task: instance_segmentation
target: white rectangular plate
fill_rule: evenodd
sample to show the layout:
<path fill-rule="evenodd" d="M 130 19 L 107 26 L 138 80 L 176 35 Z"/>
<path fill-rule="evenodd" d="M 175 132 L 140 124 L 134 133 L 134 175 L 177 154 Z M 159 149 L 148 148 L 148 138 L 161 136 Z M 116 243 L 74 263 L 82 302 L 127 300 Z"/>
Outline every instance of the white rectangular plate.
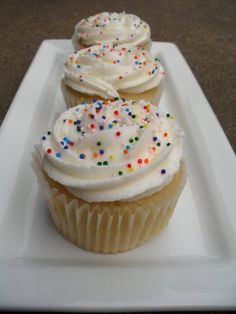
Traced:
<path fill-rule="evenodd" d="M 0 181 L 0 306 L 9 309 L 25 309 L 79 311 L 143 311 L 175 309 L 232 308 L 236 306 L 236 194 L 235 187 L 236 167 L 234 154 L 223 132 L 199 86 L 182 55 L 176 46 L 170 43 L 154 42 L 152 52 L 161 59 L 167 73 L 165 90 L 161 103 L 162 108 L 176 115 L 176 119 L 186 133 L 185 150 L 188 166 L 188 181 L 174 214 L 166 230 L 157 238 L 130 252 L 113 255 L 103 255 L 90 253 L 75 247 L 58 234 L 50 220 L 47 204 L 30 165 L 34 144 L 39 143 L 42 134 L 65 108 L 59 85 L 66 54 L 73 49 L 69 40 L 46 40 L 42 44 L 19 89 L 1 128 L 0 139 L 1 152 L 0 157 L 1 172 Z"/>

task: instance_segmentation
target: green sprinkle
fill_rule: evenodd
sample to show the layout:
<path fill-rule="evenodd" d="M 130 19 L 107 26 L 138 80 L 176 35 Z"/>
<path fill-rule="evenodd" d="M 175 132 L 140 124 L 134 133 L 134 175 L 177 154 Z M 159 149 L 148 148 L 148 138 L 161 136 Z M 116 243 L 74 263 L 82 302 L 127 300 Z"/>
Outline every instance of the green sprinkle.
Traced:
<path fill-rule="evenodd" d="M 102 162 L 97 162 L 98 167 L 99 166 L 102 166 Z"/>
<path fill-rule="evenodd" d="M 77 126 L 77 131 L 80 132 L 81 132 L 81 127 L 79 126 Z"/>
<path fill-rule="evenodd" d="M 131 137 L 129 140 L 129 143 L 133 143 L 134 141 Z"/>
<path fill-rule="evenodd" d="M 115 101 L 119 100 L 119 97 L 115 97 L 114 99 Z"/>
<path fill-rule="evenodd" d="M 106 165 L 104 166 L 108 165 L 108 161 L 103 161 L 103 165 Z"/>
<path fill-rule="evenodd" d="M 102 142 L 100 141 L 98 141 L 97 144 L 97 146 L 101 146 Z"/>
<path fill-rule="evenodd" d="M 138 141 L 139 139 L 139 137 L 135 137 L 135 141 Z"/>
<path fill-rule="evenodd" d="M 159 142 L 156 144 L 159 148 L 161 145 L 161 143 Z"/>
<path fill-rule="evenodd" d="M 49 135 L 51 135 L 51 132 L 49 131 L 46 133 Z"/>
<path fill-rule="evenodd" d="M 172 144 L 169 142 L 165 145 L 170 146 Z"/>
<path fill-rule="evenodd" d="M 166 115 L 167 118 L 170 118 L 170 114 L 168 112 Z"/>
<path fill-rule="evenodd" d="M 121 177 L 123 175 L 123 171 L 119 171 L 118 173 Z"/>

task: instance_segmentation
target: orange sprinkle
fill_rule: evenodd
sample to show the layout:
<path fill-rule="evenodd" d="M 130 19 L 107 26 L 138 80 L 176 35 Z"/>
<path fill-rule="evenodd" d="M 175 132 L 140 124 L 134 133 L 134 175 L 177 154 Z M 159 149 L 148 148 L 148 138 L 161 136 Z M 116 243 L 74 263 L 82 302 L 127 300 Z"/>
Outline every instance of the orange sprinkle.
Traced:
<path fill-rule="evenodd" d="M 74 121 L 71 119 L 69 119 L 68 122 L 70 124 L 72 124 Z"/>
<path fill-rule="evenodd" d="M 100 155 L 98 153 L 94 153 L 93 156 L 95 158 L 96 158 Z"/>
<path fill-rule="evenodd" d="M 147 158 L 145 158 L 144 161 L 145 164 L 148 164 L 149 163 L 149 159 Z"/>
<path fill-rule="evenodd" d="M 166 132 L 162 135 L 165 137 L 169 136 L 168 135 L 168 133 Z"/>
<path fill-rule="evenodd" d="M 126 148 L 124 151 L 124 154 L 128 154 L 128 150 Z"/>

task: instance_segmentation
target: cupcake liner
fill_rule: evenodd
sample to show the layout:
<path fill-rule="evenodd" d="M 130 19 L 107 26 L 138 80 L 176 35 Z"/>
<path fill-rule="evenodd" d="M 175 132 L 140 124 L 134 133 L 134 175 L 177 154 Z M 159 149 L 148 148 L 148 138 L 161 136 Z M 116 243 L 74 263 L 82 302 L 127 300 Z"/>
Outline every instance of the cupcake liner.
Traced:
<path fill-rule="evenodd" d="M 61 88 L 64 99 L 68 109 L 69 108 L 76 106 L 84 101 L 88 103 L 92 102 L 94 98 L 98 99 L 103 100 L 100 96 L 92 96 L 80 93 L 74 90 L 66 85 L 63 79 L 62 78 L 61 84 Z M 162 79 L 162 80 L 158 86 L 148 91 L 138 94 L 119 93 L 120 98 L 124 98 L 128 100 L 130 99 L 134 101 L 144 100 L 151 103 L 156 106 L 158 106 L 164 89 L 164 79 Z"/>
<path fill-rule="evenodd" d="M 73 48 L 77 51 L 81 50 L 82 49 L 87 48 L 90 46 L 83 45 L 78 39 L 76 35 L 76 33 L 74 33 L 71 39 L 72 41 Z M 138 45 L 138 47 L 142 48 L 148 51 L 149 52 L 150 52 L 152 45 L 152 40 L 150 39 L 146 44 L 142 45 Z"/>
<path fill-rule="evenodd" d="M 48 201 L 52 219 L 58 231 L 71 242 L 80 247 L 89 251 L 100 253 L 114 253 L 126 251 L 134 248 L 140 245 L 149 239 L 160 233 L 167 224 L 172 214 L 179 196 L 184 186 L 186 177 L 184 163 L 182 162 L 179 172 L 175 175 L 171 182 L 159 192 L 153 195 L 137 201 L 129 202 L 100 202 L 89 203 L 74 196 L 70 193 L 61 185 L 49 178 L 42 170 L 42 160 L 37 146 L 33 156 L 32 165 L 40 185 L 44 188 Z"/>

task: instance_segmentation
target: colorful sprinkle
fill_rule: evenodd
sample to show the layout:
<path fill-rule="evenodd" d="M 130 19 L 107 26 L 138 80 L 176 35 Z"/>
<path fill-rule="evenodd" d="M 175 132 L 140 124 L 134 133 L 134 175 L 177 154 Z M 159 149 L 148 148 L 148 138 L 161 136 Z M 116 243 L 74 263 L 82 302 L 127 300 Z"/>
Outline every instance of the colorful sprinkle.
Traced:
<path fill-rule="evenodd" d="M 82 152 L 79 156 L 80 159 L 85 159 L 85 154 L 83 153 Z"/>
<path fill-rule="evenodd" d="M 56 155 L 57 158 L 60 158 L 61 157 L 61 153 L 59 152 L 57 152 Z"/>
<path fill-rule="evenodd" d="M 47 151 L 48 154 L 51 154 L 52 153 L 52 149 L 50 148 L 48 148 Z"/>

